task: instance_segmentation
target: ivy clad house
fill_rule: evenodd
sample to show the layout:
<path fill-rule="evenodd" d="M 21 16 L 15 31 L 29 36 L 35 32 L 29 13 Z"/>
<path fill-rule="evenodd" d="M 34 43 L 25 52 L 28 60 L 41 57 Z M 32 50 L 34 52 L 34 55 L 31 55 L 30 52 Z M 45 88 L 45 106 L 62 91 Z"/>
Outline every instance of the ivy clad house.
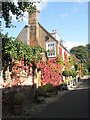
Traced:
<path fill-rule="evenodd" d="M 28 26 L 27 24 L 18 35 L 17 38 L 18 39 L 22 40 L 23 42 L 29 44 L 31 46 L 36 46 L 36 45 L 41 47 L 45 49 L 47 52 L 48 57 L 49 59 L 56 58 L 57 58 L 58 55 L 60 51 L 60 46 L 62 49 L 63 61 L 65 57 L 64 56 L 64 52 L 66 52 L 69 59 L 70 54 L 73 57 L 77 63 L 80 63 L 80 60 L 79 60 L 66 49 L 63 44 L 63 41 L 60 40 L 60 36 L 58 32 L 56 31 L 58 30 L 52 30 L 52 32 L 51 33 L 46 30 L 38 21 L 38 13 L 36 8 L 33 13 L 34 14 L 30 14 L 29 12 L 28 22 Z"/>
<path fill-rule="evenodd" d="M 40 46 L 48 51 L 48 57 L 51 58 L 56 58 L 56 57 L 59 53 L 59 49 L 60 37 L 57 31 L 55 30 L 53 30 L 50 34 L 38 21 L 38 13 L 36 9 L 33 14 L 29 14 L 29 15 L 28 23 L 30 23 L 24 27 L 17 37 L 17 38 L 21 40 L 25 43 L 29 44 L 31 46 L 36 46 L 36 45 Z"/>

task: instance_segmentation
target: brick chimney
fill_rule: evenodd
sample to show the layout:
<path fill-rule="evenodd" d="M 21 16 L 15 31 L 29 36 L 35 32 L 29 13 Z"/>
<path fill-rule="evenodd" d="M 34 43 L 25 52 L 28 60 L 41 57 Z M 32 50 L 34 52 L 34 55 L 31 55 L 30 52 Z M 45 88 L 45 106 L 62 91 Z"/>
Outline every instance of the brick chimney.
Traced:
<path fill-rule="evenodd" d="M 36 7 L 35 5 L 34 12 L 33 13 L 29 13 L 28 23 L 30 26 L 30 35 L 29 39 L 30 37 L 29 42 L 30 46 L 33 46 L 38 45 L 39 40 L 38 42 L 39 36 L 38 23 L 38 12 Z"/>

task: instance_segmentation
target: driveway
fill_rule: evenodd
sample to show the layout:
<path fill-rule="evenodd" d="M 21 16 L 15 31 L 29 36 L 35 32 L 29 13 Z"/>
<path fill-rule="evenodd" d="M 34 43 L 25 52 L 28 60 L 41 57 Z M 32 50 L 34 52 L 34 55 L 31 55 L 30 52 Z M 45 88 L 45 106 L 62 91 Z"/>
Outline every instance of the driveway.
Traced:
<path fill-rule="evenodd" d="M 46 109 L 45 109 L 41 112 L 31 117 L 34 118 L 88 118 L 88 98 L 89 92 L 88 94 L 88 89 L 90 85 L 90 79 L 82 79 L 82 82 L 79 82 L 80 85 L 74 90 L 71 90 L 73 91 L 69 93 L 71 94 L 67 94 L 64 96 L 59 98 L 59 100 L 58 100 L 52 104 L 46 107 Z"/>

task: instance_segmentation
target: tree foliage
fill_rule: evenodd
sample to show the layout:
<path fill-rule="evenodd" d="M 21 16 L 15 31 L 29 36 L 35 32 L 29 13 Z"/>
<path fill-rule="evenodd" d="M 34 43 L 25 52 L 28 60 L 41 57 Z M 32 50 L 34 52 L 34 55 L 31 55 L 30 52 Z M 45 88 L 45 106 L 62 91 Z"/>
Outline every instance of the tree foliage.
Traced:
<path fill-rule="evenodd" d="M 11 17 L 10 12 L 14 15 L 16 15 L 16 19 L 18 19 L 22 17 L 24 12 L 27 11 L 32 13 L 34 10 L 33 2 L 29 2 L 29 0 L 26 1 L 28 2 L 21 2 L 21 0 L 18 0 L 17 5 L 18 6 L 15 5 L 14 0 L 10 0 L 7 2 L 2 2 L 2 9 L 1 14 L 2 12 L 2 17 L 3 17 L 7 28 L 8 26 L 9 28 L 14 25 L 11 24 L 12 16 Z"/>
<path fill-rule="evenodd" d="M 69 51 L 76 56 L 76 57 L 82 61 L 82 63 L 85 63 L 88 57 L 88 49 L 87 51 L 86 46 L 76 46 L 78 47 L 74 47 Z"/>
<path fill-rule="evenodd" d="M 88 69 L 87 71 L 88 64 L 87 61 L 88 61 L 89 55 L 90 51 L 89 53 L 90 49 L 90 44 L 85 45 L 87 46 L 81 46 L 73 47 L 70 51 L 71 53 L 75 55 L 78 59 L 80 59 L 83 65 L 84 75 L 87 74 Z M 75 65 L 75 68 L 78 69 L 77 67 L 79 66 Z"/>

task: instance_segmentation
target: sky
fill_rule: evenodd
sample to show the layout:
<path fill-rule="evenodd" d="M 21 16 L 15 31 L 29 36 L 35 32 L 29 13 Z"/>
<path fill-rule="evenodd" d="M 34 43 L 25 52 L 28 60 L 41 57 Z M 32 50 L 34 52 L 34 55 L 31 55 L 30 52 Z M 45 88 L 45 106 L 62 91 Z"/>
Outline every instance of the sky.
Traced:
<path fill-rule="evenodd" d="M 37 5 L 37 7 L 40 11 L 40 13 L 38 15 L 38 20 L 43 27 L 50 32 L 55 29 L 59 32 L 60 36 L 60 40 L 62 39 L 64 42 L 64 46 L 68 48 L 66 49 L 70 50 L 72 47 L 80 45 L 86 45 L 88 42 L 88 2 L 55 2 L 48 2 L 48 0 L 44 0 L 42 3 Z M 2 20 L 3 31 L 2 31 L 4 34 L 8 32 L 9 36 L 17 37 L 17 36 L 24 26 L 28 24 L 28 17 L 27 13 L 25 13 L 24 20 L 20 22 L 17 22 L 14 15 L 12 18 L 13 19 L 12 22 L 15 26 L 16 24 L 16 28 L 13 28 L 7 29 L 3 26 L 5 26 L 5 24 Z"/>

